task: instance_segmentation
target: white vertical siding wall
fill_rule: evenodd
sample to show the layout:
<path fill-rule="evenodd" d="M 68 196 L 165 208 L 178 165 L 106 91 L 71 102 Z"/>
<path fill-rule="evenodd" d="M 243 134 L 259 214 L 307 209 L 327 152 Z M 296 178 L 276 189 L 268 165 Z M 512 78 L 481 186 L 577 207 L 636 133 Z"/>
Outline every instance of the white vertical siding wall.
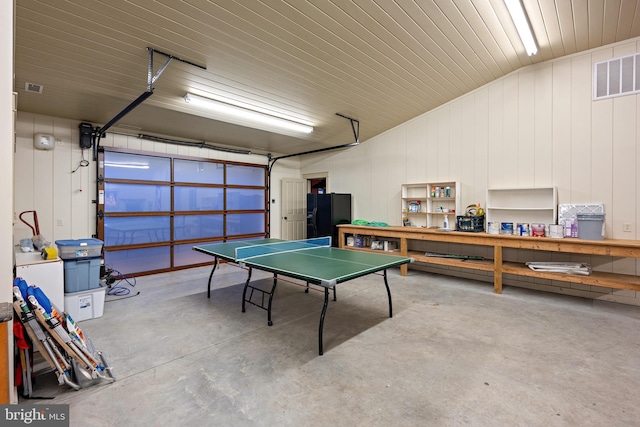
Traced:
<path fill-rule="evenodd" d="M 638 239 L 640 223 L 640 119 L 640 94 L 592 102 L 592 71 L 594 62 L 640 52 L 640 38 L 632 40 L 521 69 L 346 151 L 301 159 L 303 173 L 329 171 L 332 192 L 352 192 L 355 218 L 401 225 L 400 186 L 404 183 L 435 181 L 461 181 L 462 206 L 479 202 L 485 205 L 486 188 L 557 186 L 559 203 L 605 203 L 607 238 Z M 512 277 L 505 283 L 556 292 L 640 305 L 640 293 L 544 280 Z M 640 268 L 636 260 L 556 254 L 553 259 L 589 261 L 598 270 L 640 275 Z M 540 259 L 541 254 L 528 251 L 506 251 L 506 257 L 520 261 Z M 489 280 L 487 275 L 433 267 L 435 271 Z M 623 232 L 624 223 L 632 223 L 632 232 Z"/>
<path fill-rule="evenodd" d="M 96 199 L 96 164 L 92 160 L 92 149 L 85 150 L 84 158 L 90 161 L 88 167 L 78 167 L 82 159 L 82 151 L 79 147 L 79 121 L 18 112 L 16 131 L 15 174 L 15 213 L 30 210 L 37 210 L 41 234 L 51 242 L 61 239 L 73 239 L 91 237 L 95 232 L 95 205 L 91 202 Z M 143 140 L 136 137 L 108 133 L 100 145 L 145 151 L 260 164 L 267 164 L 267 157 L 258 155 L 243 155 Z M 300 177 L 300 172 L 297 159 L 284 159 L 275 164 L 272 175 L 272 198 L 278 202 L 271 205 L 271 237 L 280 237 L 280 180 L 284 177 Z M 39 132 L 52 134 L 58 142 L 53 151 L 36 150 L 33 145 L 33 135 Z M 16 245 L 22 237 L 31 237 L 31 230 L 19 220 L 14 226 L 13 240 Z M 31 221 L 30 215 L 25 218 Z"/>
<path fill-rule="evenodd" d="M 3 52 L 4 61 L 0 65 L 0 137 L 2 141 L 0 152 L 1 165 L 0 170 L 0 180 L 3 184 L 2 199 L 3 203 L 0 207 L 0 233 L 3 243 L 0 249 L 0 271 L 5 280 L 4 289 L 0 291 L 0 303 L 9 303 L 13 301 L 11 286 L 7 286 L 7 278 L 12 278 L 13 262 L 13 249 L 10 236 L 13 217 L 12 203 L 13 199 L 13 139 L 14 135 L 13 84 L 14 72 L 13 68 L 14 42 L 14 1 L 0 2 L 0 52 Z M 13 325 L 11 320 L 1 326 L 7 328 L 5 342 L 0 342 L 6 363 L 0 367 L 5 374 L 0 387 L 5 388 L 2 392 L 3 398 L 8 392 L 8 401 L 3 403 L 17 403 L 18 399 L 15 391 L 13 373 Z"/>

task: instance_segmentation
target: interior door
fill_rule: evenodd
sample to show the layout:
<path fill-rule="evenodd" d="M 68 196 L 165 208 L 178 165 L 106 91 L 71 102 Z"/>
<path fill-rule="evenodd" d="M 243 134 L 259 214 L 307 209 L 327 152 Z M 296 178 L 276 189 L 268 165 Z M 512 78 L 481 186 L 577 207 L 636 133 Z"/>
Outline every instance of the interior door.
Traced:
<path fill-rule="evenodd" d="M 306 238 L 306 223 L 307 219 L 306 212 L 306 202 L 307 184 L 305 179 L 283 178 L 281 184 L 282 203 L 281 212 L 281 238 L 287 240 L 300 240 Z"/>

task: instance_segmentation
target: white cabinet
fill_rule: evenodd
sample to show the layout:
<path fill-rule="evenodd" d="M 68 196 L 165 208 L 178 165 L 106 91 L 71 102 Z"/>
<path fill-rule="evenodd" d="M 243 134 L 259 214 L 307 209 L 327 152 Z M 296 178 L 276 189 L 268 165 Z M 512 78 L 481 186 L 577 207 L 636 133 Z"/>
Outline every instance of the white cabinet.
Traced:
<path fill-rule="evenodd" d="M 48 260 L 43 260 L 41 256 L 40 252 L 31 252 L 23 253 L 16 248 L 15 257 L 16 277 L 21 277 L 26 281 L 28 285 L 35 285 L 42 289 L 50 300 L 60 311 L 64 311 L 64 272 L 63 261 L 59 258 Z"/>
<path fill-rule="evenodd" d="M 402 207 L 403 224 L 415 227 L 442 228 L 444 224 L 445 216 L 447 217 L 449 224 L 448 229 L 455 229 L 456 220 L 456 216 L 460 211 L 460 186 L 458 182 L 449 182 L 422 183 L 410 184 L 403 184 L 401 188 Z"/>
<path fill-rule="evenodd" d="M 557 224 L 557 191 L 556 187 L 537 187 L 535 188 L 522 188 L 488 189 L 486 201 L 486 216 L 487 222 L 503 222 L 539 224 Z"/>

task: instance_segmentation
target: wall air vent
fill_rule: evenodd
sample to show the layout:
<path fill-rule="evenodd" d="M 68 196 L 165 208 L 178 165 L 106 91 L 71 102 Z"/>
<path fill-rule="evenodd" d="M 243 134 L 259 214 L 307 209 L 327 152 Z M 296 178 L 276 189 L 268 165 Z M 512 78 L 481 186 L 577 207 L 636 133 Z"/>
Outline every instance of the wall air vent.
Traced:
<path fill-rule="evenodd" d="M 25 82 L 25 91 L 28 92 L 33 93 L 42 94 L 43 90 L 43 86 L 38 84 L 33 83 Z"/>
<path fill-rule="evenodd" d="M 593 85 L 594 87 L 593 100 L 640 93 L 640 54 L 637 54 L 629 56 L 621 57 L 600 62 L 594 64 Z"/>

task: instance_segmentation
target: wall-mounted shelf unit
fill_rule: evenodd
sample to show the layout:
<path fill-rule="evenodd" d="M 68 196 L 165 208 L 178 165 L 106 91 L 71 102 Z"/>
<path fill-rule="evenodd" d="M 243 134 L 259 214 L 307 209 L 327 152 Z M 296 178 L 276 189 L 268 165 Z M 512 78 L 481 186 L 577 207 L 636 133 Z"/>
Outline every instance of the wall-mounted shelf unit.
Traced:
<path fill-rule="evenodd" d="M 557 224 L 557 191 L 556 187 L 538 187 L 536 188 L 522 188 L 488 189 L 486 200 L 486 216 L 487 222 L 503 222 L 541 224 Z"/>
<path fill-rule="evenodd" d="M 436 182 L 432 183 L 428 183 L 427 210 L 427 228 L 442 228 L 444 224 L 445 215 L 448 220 L 448 229 L 455 230 L 456 220 L 456 215 L 462 215 L 460 205 L 460 186 L 458 182 Z"/>
<path fill-rule="evenodd" d="M 427 188 L 428 184 L 424 183 L 416 183 L 414 184 L 403 184 L 401 187 L 401 213 L 403 220 L 403 225 L 407 225 L 417 227 L 424 227 L 427 223 Z"/>
<path fill-rule="evenodd" d="M 403 184 L 401 189 L 402 201 L 402 212 L 403 224 L 413 227 L 443 228 L 445 215 L 449 222 L 449 229 L 455 230 L 456 224 L 456 215 L 460 215 L 460 183 L 453 181 L 447 182 L 428 182 L 417 184 Z"/>
<path fill-rule="evenodd" d="M 449 182 L 418 183 L 416 184 L 403 184 L 401 188 L 402 206 L 401 205 L 403 220 L 407 221 L 409 225 L 414 227 L 443 228 L 446 215 L 449 223 L 449 229 L 455 229 L 456 220 L 456 216 L 460 211 L 460 186 L 458 182 Z"/>

